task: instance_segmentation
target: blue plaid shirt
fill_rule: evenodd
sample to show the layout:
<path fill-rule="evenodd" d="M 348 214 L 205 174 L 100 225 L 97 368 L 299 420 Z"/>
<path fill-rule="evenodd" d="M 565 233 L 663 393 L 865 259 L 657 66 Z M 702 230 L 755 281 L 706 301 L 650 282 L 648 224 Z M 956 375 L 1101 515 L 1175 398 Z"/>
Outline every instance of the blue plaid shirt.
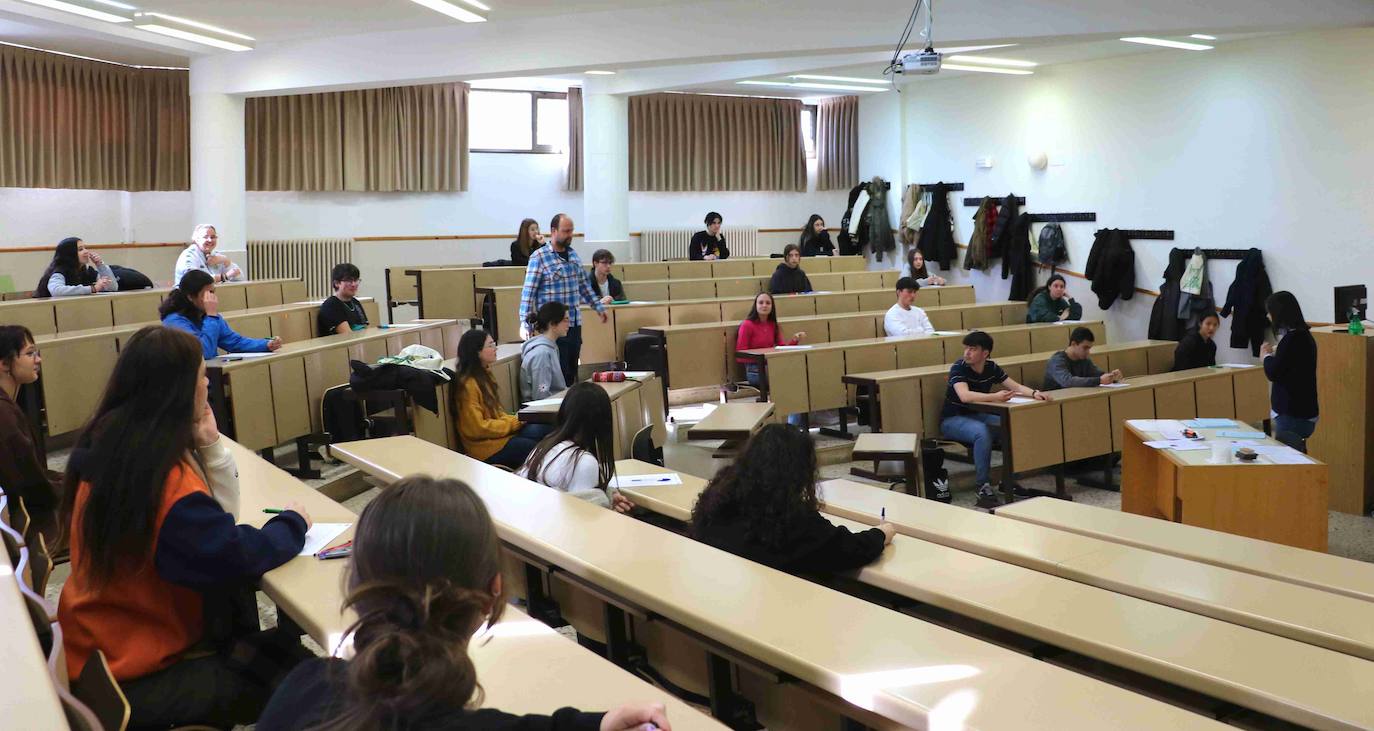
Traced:
<path fill-rule="evenodd" d="M 572 326 L 581 326 L 581 317 L 579 307 L 582 302 L 591 305 L 599 312 L 604 312 L 605 308 L 590 287 L 580 259 L 575 250 L 569 246 L 567 261 L 554 251 L 552 243 L 534 250 L 527 266 L 520 304 L 521 322 L 527 322 L 530 314 L 546 303 L 557 300 L 568 306 Z"/>

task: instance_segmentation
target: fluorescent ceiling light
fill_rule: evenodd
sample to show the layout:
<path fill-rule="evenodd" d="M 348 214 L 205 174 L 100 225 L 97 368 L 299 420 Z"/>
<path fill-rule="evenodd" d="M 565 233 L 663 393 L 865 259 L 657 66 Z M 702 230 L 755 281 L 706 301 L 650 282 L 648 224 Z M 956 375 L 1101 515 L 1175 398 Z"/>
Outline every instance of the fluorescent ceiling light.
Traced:
<path fill-rule="evenodd" d="M 1193 34 L 1189 37 L 1196 39 L 1213 41 L 1218 39 L 1214 36 L 1205 34 Z"/>
<path fill-rule="evenodd" d="M 21 0 L 25 2 L 31 4 L 71 13 L 98 20 L 114 23 L 127 23 L 133 21 L 130 17 L 109 12 L 62 0 Z M 118 7 L 111 3 L 110 7 Z"/>
<path fill-rule="evenodd" d="M 1118 40 L 1141 44 L 1197 51 L 1213 49 L 1212 46 L 1207 45 L 1147 37 L 1125 37 Z"/>
<path fill-rule="evenodd" d="M 1020 60 L 978 56 L 959 55 L 946 56 L 947 60 L 962 63 L 984 64 L 996 66 L 1003 66 L 1023 68 L 1032 68 L 1039 65 L 1034 62 Z"/>
<path fill-rule="evenodd" d="M 249 46 L 156 23 L 142 23 L 135 26 L 139 29 L 179 39 L 232 51 L 250 51 L 254 49 Z"/>
<path fill-rule="evenodd" d="M 1002 68 L 987 66 L 966 65 L 947 63 L 943 63 L 940 69 L 945 70 L 967 71 L 1011 75 L 1033 75 L 1032 71 L 1020 69 Z"/>
<path fill-rule="evenodd" d="M 799 74 L 790 76 L 793 79 L 805 79 L 810 80 L 871 84 L 886 85 L 890 83 L 889 80 L 826 75 Z"/>
<path fill-rule="evenodd" d="M 137 10 L 135 6 L 113 0 L 91 0 L 94 2 L 104 5 L 114 7 L 125 10 Z"/>
<path fill-rule="evenodd" d="M 410 0 L 413 2 L 463 22 L 472 23 L 485 22 L 487 18 L 472 11 L 457 6 L 445 0 Z M 478 7 L 481 3 L 471 3 Z"/>
<path fill-rule="evenodd" d="M 466 4 L 479 10 L 486 11 L 491 11 L 492 8 L 479 0 L 461 0 Z"/>
<path fill-rule="evenodd" d="M 583 72 L 588 75 L 615 75 L 617 72 L 606 70 L 587 70 Z"/>
<path fill-rule="evenodd" d="M 140 12 L 135 15 L 135 28 L 182 40 L 237 52 L 252 51 L 254 38 L 240 33 L 198 21 L 156 12 Z"/>
<path fill-rule="evenodd" d="M 872 92 L 885 90 L 879 87 L 836 84 L 800 82 L 788 82 L 747 80 L 736 82 L 741 85 L 746 85 L 776 87 L 785 87 L 807 89 L 857 91 Z"/>
<path fill-rule="evenodd" d="M 142 12 L 137 14 L 138 17 L 153 17 L 168 21 L 173 24 L 187 26 L 228 36 L 248 41 L 255 41 L 253 37 L 201 22 L 157 12 Z"/>

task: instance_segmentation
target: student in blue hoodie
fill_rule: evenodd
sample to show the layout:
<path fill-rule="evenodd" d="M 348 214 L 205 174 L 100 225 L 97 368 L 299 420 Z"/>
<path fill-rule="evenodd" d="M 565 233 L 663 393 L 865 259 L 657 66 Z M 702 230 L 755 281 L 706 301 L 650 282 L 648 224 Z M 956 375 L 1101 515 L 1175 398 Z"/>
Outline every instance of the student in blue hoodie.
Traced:
<path fill-rule="evenodd" d="M 558 338 L 566 336 L 571 324 L 566 304 L 558 301 L 549 301 L 531 315 L 528 323 L 531 334 L 522 347 L 521 360 L 520 392 L 522 401 L 532 401 L 547 398 L 562 392 L 568 387 L 562 372 L 556 342 Z"/>
<path fill-rule="evenodd" d="M 281 347 L 281 338 L 264 339 L 244 337 L 231 329 L 218 313 L 218 302 L 213 278 L 204 271 L 192 270 L 187 272 L 160 307 L 159 312 L 164 325 L 189 332 L 200 340 L 205 360 L 215 358 L 220 348 L 229 353 L 267 352 L 275 351 Z"/>

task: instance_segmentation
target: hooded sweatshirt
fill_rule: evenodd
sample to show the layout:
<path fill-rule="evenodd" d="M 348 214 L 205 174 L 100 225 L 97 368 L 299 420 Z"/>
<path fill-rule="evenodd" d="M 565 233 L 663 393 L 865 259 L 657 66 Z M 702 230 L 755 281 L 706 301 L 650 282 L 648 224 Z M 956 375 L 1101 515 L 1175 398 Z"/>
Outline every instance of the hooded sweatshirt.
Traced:
<path fill-rule="evenodd" d="M 529 338 L 522 346 L 521 357 L 520 392 L 522 401 L 532 401 L 548 398 L 565 390 L 567 386 L 562 373 L 557 347 L 553 341 L 541 334 Z"/>
<path fill-rule="evenodd" d="M 772 275 L 770 282 L 770 294 L 789 294 L 809 292 L 813 291 L 809 279 L 799 265 L 796 269 L 788 267 L 785 263 L 780 263 Z"/>

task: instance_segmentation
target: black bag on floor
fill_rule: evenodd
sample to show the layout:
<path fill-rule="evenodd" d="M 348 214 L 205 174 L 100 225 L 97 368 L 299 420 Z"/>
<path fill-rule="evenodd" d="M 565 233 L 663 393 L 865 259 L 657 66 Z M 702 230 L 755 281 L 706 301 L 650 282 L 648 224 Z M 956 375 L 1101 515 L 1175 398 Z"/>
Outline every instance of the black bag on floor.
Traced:
<path fill-rule="evenodd" d="M 656 337 L 639 333 L 633 333 L 626 336 L 624 347 L 625 369 L 632 371 L 652 371 L 656 373 L 662 373 L 663 363 L 663 351 Z"/>
<path fill-rule="evenodd" d="M 937 482 L 947 484 L 949 476 L 948 471 L 943 466 L 945 459 L 945 455 L 942 449 L 930 440 L 923 440 L 922 445 L 922 465 L 924 474 L 925 490 L 925 495 L 934 495 L 937 490 Z"/>
<path fill-rule="evenodd" d="M 116 265 L 109 265 L 118 282 L 118 291 L 128 291 L 152 288 L 154 284 L 151 279 L 144 274 L 136 270 Z"/>

